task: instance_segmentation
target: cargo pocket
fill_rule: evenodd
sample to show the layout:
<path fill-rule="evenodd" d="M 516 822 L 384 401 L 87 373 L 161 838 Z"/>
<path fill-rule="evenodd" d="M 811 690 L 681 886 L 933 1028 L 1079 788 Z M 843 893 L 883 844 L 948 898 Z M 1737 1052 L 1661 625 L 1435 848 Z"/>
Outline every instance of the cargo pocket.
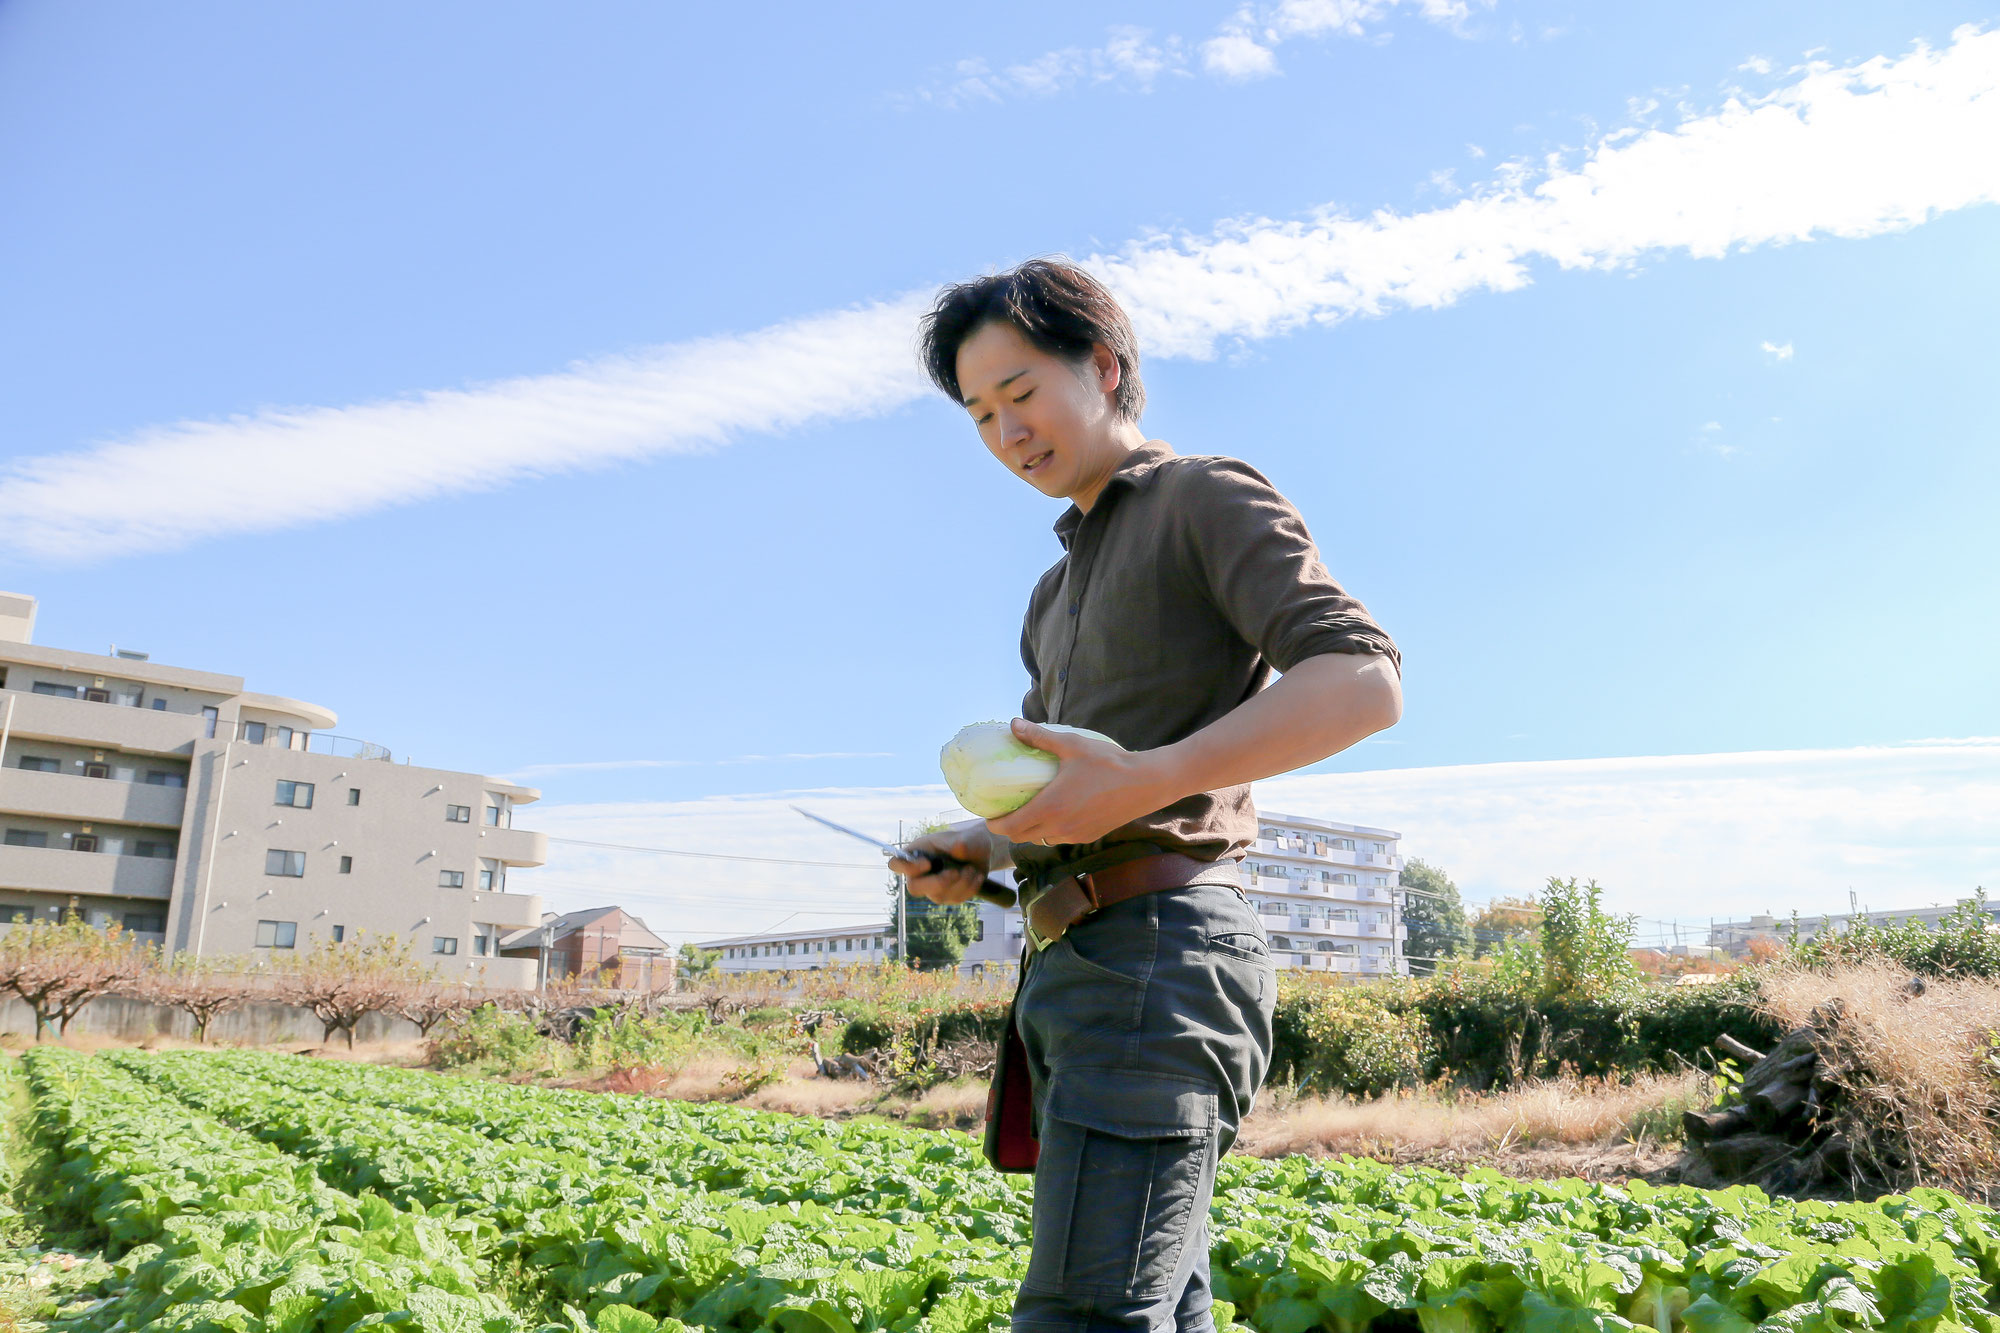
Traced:
<path fill-rule="evenodd" d="M 1042 1112 L 1042 1149 L 1036 1173 L 1032 1251 L 1024 1289 L 1073 1297 L 1146 1298 L 1165 1294 L 1182 1274 L 1190 1235 L 1199 1235 L 1213 1187 L 1218 1136 L 1216 1091 L 1189 1080 L 1118 1069 L 1066 1067 L 1052 1074 Z"/>

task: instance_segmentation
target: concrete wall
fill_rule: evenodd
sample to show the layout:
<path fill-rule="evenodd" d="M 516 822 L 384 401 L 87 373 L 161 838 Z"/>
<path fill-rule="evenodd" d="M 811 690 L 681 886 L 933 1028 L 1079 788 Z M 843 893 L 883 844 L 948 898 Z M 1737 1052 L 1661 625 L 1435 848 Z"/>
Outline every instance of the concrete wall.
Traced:
<path fill-rule="evenodd" d="M 71 1022 L 69 1034 L 139 1042 L 159 1035 L 193 1040 L 193 1022 L 184 1012 L 136 1000 L 107 995 L 92 1002 Z M 255 1044 L 319 1044 L 323 1028 L 309 1011 L 279 1004 L 257 1003 L 218 1017 L 210 1026 L 209 1041 Z M 416 1039 L 419 1035 L 415 1025 L 395 1015 L 370 1014 L 357 1025 L 356 1041 L 369 1042 Z M 0 1001 L 0 1031 L 31 1038 L 33 1031 L 33 1013 L 15 997 Z"/>

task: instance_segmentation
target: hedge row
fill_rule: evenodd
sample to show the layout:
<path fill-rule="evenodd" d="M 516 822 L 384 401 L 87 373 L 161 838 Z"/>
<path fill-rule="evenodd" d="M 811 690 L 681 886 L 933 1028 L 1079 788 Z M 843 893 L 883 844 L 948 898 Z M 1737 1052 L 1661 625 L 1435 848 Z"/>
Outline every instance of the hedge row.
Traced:
<path fill-rule="evenodd" d="M 1520 1080 L 1568 1073 L 1613 1079 L 1648 1072 L 1669 1072 L 1702 1062 L 1703 1054 L 1725 1031 L 1757 1047 L 1774 1042 L 1779 1034 L 1752 1006 L 1752 992 L 1744 982 L 1652 989 L 1602 1000 L 1541 999 L 1514 994 L 1474 976 L 1337 986 L 1317 978 L 1282 976 L 1276 1013 L 1272 1077 L 1314 1090 L 1362 1097 L 1438 1081 L 1481 1091 L 1504 1088 Z M 978 1002 L 903 1014 L 869 1005 L 850 1009 L 841 1047 L 852 1054 L 903 1046 L 929 1050 L 963 1041 L 997 1040 L 1007 1010 L 1001 1002 Z"/>

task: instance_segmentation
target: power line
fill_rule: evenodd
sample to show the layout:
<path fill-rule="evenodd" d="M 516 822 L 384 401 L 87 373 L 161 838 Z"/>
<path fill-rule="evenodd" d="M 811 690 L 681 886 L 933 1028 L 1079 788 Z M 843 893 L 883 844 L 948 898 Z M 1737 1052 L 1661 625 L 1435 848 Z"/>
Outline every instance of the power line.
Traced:
<path fill-rule="evenodd" d="M 692 851 L 609 843 L 551 836 L 547 840 L 552 843 L 689 858 L 831 868 L 872 870 L 885 868 L 886 863 L 878 865 L 756 856 Z"/>

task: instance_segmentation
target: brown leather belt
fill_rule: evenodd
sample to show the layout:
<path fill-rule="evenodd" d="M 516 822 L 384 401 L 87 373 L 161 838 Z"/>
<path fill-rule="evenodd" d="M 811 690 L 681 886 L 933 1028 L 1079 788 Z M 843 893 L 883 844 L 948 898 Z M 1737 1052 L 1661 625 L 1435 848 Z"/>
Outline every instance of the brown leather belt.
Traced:
<path fill-rule="evenodd" d="M 1038 949 L 1054 943 L 1073 925 L 1099 910 L 1142 895 L 1190 884 L 1202 873 L 1216 868 L 1215 863 L 1201 861 L 1181 854 L 1164 852 L 1128 860 L 1096 871 L 1059 878 L 1031 902 L 1026 910 L 1027 929 L 1033 946 Z"/>

